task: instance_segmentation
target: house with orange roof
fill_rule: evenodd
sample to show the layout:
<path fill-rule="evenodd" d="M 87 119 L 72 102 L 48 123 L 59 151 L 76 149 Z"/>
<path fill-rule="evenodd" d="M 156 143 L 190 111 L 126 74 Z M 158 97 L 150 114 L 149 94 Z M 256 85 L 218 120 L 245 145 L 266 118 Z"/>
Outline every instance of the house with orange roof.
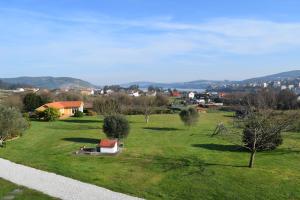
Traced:
<path fill-rule="evenodd" d="M 76 111 L 79 111 L 83 112 L 83 108 L 84 104 L 82 101 L 62 101 L 58 102 L 54 102 L 45 104 L 40 107 L 36 109 L 36 111 L 41 112 L 47 109 L 48 108 L 54 108 L 58 110 L 59 110 L 61 118 L 62 117 L 64 117 L 73 116 Z"/>

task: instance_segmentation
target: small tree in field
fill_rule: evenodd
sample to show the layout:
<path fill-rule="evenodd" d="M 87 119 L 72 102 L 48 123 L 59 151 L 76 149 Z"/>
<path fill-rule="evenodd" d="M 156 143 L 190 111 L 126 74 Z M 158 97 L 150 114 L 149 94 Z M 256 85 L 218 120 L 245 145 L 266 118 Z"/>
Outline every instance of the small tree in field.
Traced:
<path fill-rule="evenodd" d="M 199 114 L 195 108 L 187 108 L 189 109 L 182 110 L 179 114 L 180 117 L 183 122 L 186 126 L 190 126 L 194 125 L 198 122 L 199 116 Z"/>
<path fill-rule="evenodd" d="M 244 145 L 250 152 L 249 168 L 252 168 L 254 165 L 255 154 L 259 151 L 272 150 L 276 149 L 280 145 L 281 145 L 283 140 L 282 137 L 282 132 L 286 130 L 289 126 L 293 124 L 296 119 L 298 118 L 298 114 L 296 113 L 291 114 L 286 112 L 282 112 L 268 111 L 265 110 L 263 111 L 250 112 L 244 120 L 244 126 L 242 138 Z"/>
<path fill-rule="evenodd" d="M 109 139 L 110 138 L 115 138 L 119 139 L 126 138 L 128 135 L 130 130 L 129 123 L 126 118 L 120 115 L 113 115 L 105 117 L 103 127 L 103 131 Z"/>
<path fill-rule="evenodd" d="M 143 114 L 144 114 L 145 122 L 148 123 L 150 119 L 150 117 L 153 111 L 155 104 L 155 99 L 154 97 L 142 96 L 140 97 L 139 97 L 135 99 L 135 103 L 136 103 L 138 107 L 140 107 Z"/>
<path fill-rule="evenodd" d="M 21 114 L 17 109 L 13 108 L 8 108 L 1 106 L 0 107 L 0 146 L 4 144 L 3 143 L 7 138 L 14 137 L 20 135 L 29 127 L 29 123 L 23 118 Z"/>
<path fill-rule="evenodd" d="M 60 114 L 58 110 L 54 108 L 48 108 L 42 112 L 42 116 L 45 121 L 53 121 L 57 120 L 60 116 Z"/>

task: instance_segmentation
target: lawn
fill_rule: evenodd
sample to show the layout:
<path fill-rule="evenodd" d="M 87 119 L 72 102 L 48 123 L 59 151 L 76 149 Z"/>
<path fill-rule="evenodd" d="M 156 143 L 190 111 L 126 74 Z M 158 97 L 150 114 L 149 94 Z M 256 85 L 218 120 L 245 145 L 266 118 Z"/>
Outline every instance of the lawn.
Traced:
<path fill-rule="evenodd" d="M 131 126 L 131 132 L 125 143 L 125 148 L 121 154 L 113 157 L 109 156 L 96 157 L 90 156 L 79 156 L 72 154 L 82 146 L 95 146 L 99 139 L 104 137 L 102 130 L 102 119 L 98 117 L 87 117 L 79 119 L 71 118 L 65 121 L 49 122 L 32 122 L 32 126 L 23 137 L 8 143 L 6 148 L 0 149 L 0 157 L 6 158 L 15 162 L 56 173 L 101 186 L 116 191 L 148 199 L 263 199 L 300 199 L 300 135 L 295 133 L 285 136 L 284 144 L 277 150 L 270 152 L 257 153 L 255 167 L 251 169 L 247 168 L 249 154 L 223 138 L 210 136 L 217 123 L 224 122 L 230 125 L 232 119 L 229 113 L 218 112 L 214 113 L 201 114 L 200 120 L 197 126 L 189 128 L 184 127 L 177 115 L 152 115 L 149 124 L 145 124 L 143 116 L 128 116 Z"/>
<path fill-rule="evenodd" d="M 5 197 L 12 196 L 13 194 L 15 200 L 30 200 L 47 199 L 54 199 L 52 198 L 47 196 L 39 192 L 38 192 L 25 188 L 0 179 L 0 199 L 2 199 Z M 17 193 L 16 191 L 17 189 Z"/>

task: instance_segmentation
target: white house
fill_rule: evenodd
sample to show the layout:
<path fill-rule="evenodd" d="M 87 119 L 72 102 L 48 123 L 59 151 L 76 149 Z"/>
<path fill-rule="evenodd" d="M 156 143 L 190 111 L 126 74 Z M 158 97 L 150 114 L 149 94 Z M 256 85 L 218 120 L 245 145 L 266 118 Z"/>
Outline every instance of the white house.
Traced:
<path fill-rule="evenodd" d="M 18 88 L 13 92 L 25 92 L 25 89 L 23 88 Z"/>
<path fill-rule="evenodd" d="M 100 142 L 100 152 L 103 153 L 113 154 L 118 152 L 119 151 L 118 140 L 114 139 L 116 140 L 106 139 L 102 139 Z"/>
<path fill-rule="evenodd" d="M 157 92 L 155 91 L 150 92 L 152 91 L 150 91 L 146 93 L 146 96 L 156 96 L 157 94 Z"/>
<path fill-rule="evenodd" d="M 263 87 L 266 88 L 268 87 L 268 83 L 263 83 Z"/>
<path fill-rule="evenodd" d="M 205 99 L 198 99 L 195 101 L 199 104 L 203 104 L 204 106 L 205 102 L 206 104 Z"/>
<path fill-rule="evenodd" d="M 188 98 L 193 99 L 195 97 L 195 93 L 193 92 L 189 92 L 188 94 Z"/>
<path fill-rule="evenodd" d="M 286 85 L 282 85 L 281 88 L 281 90 L 283 90 L 287 89 L 287 86 Z"/>
<path fill-rule="evenodd" d="M 133 91 L 128 95 L 135 97 L 139 97 L 140 95 L 138 91 Z"/>
<path fill-rule="evenodd" d="M 294 87 L 294 85 L 288 85 L 288 87 L 291 91 Z"/>

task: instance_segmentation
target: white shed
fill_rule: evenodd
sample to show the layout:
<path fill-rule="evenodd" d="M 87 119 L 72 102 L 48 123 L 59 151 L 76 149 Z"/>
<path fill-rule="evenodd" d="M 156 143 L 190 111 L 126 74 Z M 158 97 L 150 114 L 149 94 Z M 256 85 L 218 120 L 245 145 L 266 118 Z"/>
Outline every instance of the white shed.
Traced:
<path fill-rule="evenodd" d="M 118 140 L 102 139 L 100 143 L 100 152 L 102 153 L 106 153 L 113 154 L 118 152 L 119 150 L 118 144 Z"/>

